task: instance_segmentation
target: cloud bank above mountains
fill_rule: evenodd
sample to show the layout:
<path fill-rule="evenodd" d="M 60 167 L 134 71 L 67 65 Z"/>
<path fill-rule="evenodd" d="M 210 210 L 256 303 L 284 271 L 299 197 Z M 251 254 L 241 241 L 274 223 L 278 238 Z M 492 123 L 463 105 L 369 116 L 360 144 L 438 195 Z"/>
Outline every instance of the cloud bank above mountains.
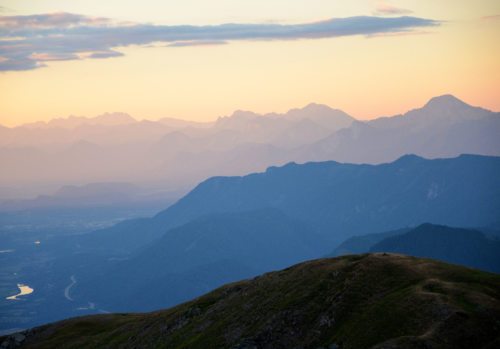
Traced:
<path fill-rule="evenodd" d="M 389 17 L 364 16 L 341 18 L 333 18 L 322 21 L 299 24 L 239 24 L 231 23 L 204 26 L 184 25 L 173 26 L 122 22 L 116 22 L 109 18 L 93 17 L 69 13 L 53 13 L 21 16 L 0 16 L 0 71 L 30 70 L 42 67 L 49 61 L 76 60 L 88 58 L 106 58 L 122 56 L 115 48 L 132 45 L 148 45 L 162 42 L 170 46 L 197 46 L 203 44 L 224 43 L 228 41 L 317 39 L 357 35 L 369 35 L 389 33 L 413 32 L 417 28 L 437 26 L 441 23 L 435 20 L 415 17 Z"/>

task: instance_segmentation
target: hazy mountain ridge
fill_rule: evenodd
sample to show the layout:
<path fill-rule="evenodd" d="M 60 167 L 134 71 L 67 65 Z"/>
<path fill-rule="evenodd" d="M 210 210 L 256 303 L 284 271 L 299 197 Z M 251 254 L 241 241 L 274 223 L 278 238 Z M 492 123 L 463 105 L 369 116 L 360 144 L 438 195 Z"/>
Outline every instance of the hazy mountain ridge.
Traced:
<path fill-rule="evenodd" d="M 411 153 L 430 158 L 447 157 L 453 157 L 465 153 L 498 156 L 500 151 L 500 142 L 496 135 L 500 134 L 500 114 L 477 107 L 473 107 L 449 95 L 432 98 L 426 105 L 421 108 L 410 111 L 406 114 L 392 117 L 384 117 L 365 122 L 354 122 L 352 126 L 341 130 L 315 143 L 304 147 L 298 151 L 297 158 L 321 161 L 332 159 L 360 163 L 377 163 L 391 161 L 403 154 Z"/>
<path fill-rule="evenodd" d="M 428 160 L 415 156 L 406 156 L 392 163 L 380 165 L 341 164 L 335 162 L 296 164 L 270 168 L 264 173 L 257 173 L 242 177 L 216 177 L 205 181 L 171 207 L 151 218 L 123 222 L 113 227 L 81 236 L 77 244 L 84 251 L 115 252 L 130 256 L 130 260 L 113 265 L 111 269 L 101 268 L 74 287 L 81 300 L 90 300 L 105 308 L 118 309 L 119 304 L 133 305 L 135 309 L 153 309 L 164 304 L 173 304 L 187 299 L 168 290 L 173 279 L 185 295 L 195 296 L 221 283 L 219 268 L 227 261 L 241 267 L 241 274 L 236 267 L 224 282 L 252 275 L 252 271 L 273 270 L 277 265 L 270 256 L 277 258 L 290 250 L 297 260 L 282 259 L 292 263 L 308 256 L 323 256 L 339 242 L 356 234 L 381 231 L 428 222 L 458 226 L 485 226 L 495 222 L 500 212 L 500 188 L 496 174 L 500 172 L 500 158 L 469 155 L 451 159 Z M 155 291 L 149 290 L 150 298 L 135 297 L 139 290 L 154 284 Z M 284 231 L 295 232 L 298 228 L 298 233 L 287 237 Z M 108 290 L 129 290 L 119 292 L 124 298 Z M 206 264 L 203 275 L 196 269 Z M 262 256 L 256 259 L 243 257 Z M 159 264 L 163 266 L 157 273 Z"/>
<path fill-rule="evenodd" d="M 47 122 L 40 121 L 38 122 L 25 124 L 18 126 L 21 128 L 36 129 L 57 128 L 72 129 L 86 125 L 103 126 L 114 126 L 133 123 L 137 121 L 128 114 L 119 112 L 117 113 L 107 113 L 91 118 L 79 116 L 70 116 L 66 118 L 59 118 L 53 119 Z"/>
<path fill-rule="evenodd" d="M 117 182 L 113 183 L 91 183 L 79 186 L 75 185 L 71 185 L 63 186 L 54 193 L 50 195 L 40 195 L 33 199 L 29 199 L 7 200 L 0 204 L 0 212 L 12 212 L 30 210 L 42 210 L 62 208 L 68 209 L 69 208 L 76 209 L 88 207 L 111 207 L 134 206 L 144 205 L 145 206 L 156 206 L 160 209 L 164 209 L 166 204 L 174 202 L 185 193 L 183 190 L 172 192 L 161 191 L 156 188 L 150 188 L 129 183 L 123 182 Z"/>
<path fill-rule="evenodd" d="M 364 228 L 359 227 L 358 233 L 365 229 L 377 231 L 371 210 L 381 216 L 398 216 L 397 210 L 406 205 L 404 217 L 409 221 L 393 224 L 394 229 L 411 224 L 412 220 L 418 221 L 419 211 L 427 213 L 429 219 L 422 222 L 444 219 L 448 215 L 436 211 L 454 208 L 460 211 L 464 209 L 461 205 L 469 207 L 468 215 L 448 212 L 464 225 L 472 224 L 474 219 L 478 219 L 476 226 L 481 225 L 480 220 L 494 221 L 500 207 L 500 193 L 496 189 L 498 182 L 496 175 L 500 169 L 500 158 L 466 155 L 450 159 L 427 160 L 416 156 L 405 156 L 394 162 L 380 165 L 367 165 L 345 164 L 335 162 L 309 163 L 302 165 L 291 163 L 282 167 L 271 167 L 266 172 L 253 174 L 242 177 L 215 177 L 203 182 L 171 208 L 157 215 L 156 219 L 165 219 L 187 217 L 196 212 L 197 215 L 217 211 L 251 210 L 260 207 L 275 207 L 283 210 L 291 216 L 304 219 L 309 222 L 325 235 L 329 231 L 335 231 L 340 221 L 352 225 L 350 231 L 355 231 L 362 216 L 367 215 Z M 467 204 L 471 200 L 478 200 L 476 208 Z M 387 218 L 380 220 L 378 224 L 386 224 Z M 482 211 L 477 207 L 487 205 L 486 209 Z M 463 182 L 470 183 L 470 187 L 464 186 Z M 347 211 L 352 217 L 344 216 Z M 338 229 L 341 236 L 344 229 Z M 321 224 L 327 221 L 323 228 Z"/>
<path fill-rule="evenodd" d="M 167 230 L 207 214 L 253 210 L 263 208 L 275 208 L 294 218 L 305 221 L 319 234 L 333 243 L 339 243 L 350 236 L 396 229 L 428 222 L 453 226 L 486 226 L 496 222 L 500 213 L 500 188 L 497 176 L 500 171 L 500 157 L 490 157 L 471 155 L 464 155 L 456 158 L 428 160 L 415 156 L 405 156 L 394 162 L 380 165 L 362 165 L 331 162 L 309 163 L 301 165 L 291 163 L 282 167 L 272 167 L 262 173 L 256 173 L 241 177 L 213 177 L 201 183 L 175 204 L 137 226 L 135 222 L 126 222 L 110 229 L 96 233 L 92 238 L 101 243 L 113 243 L 129 249 L 141 244 L 139 237 L 143 237 L 142 244 L 147 244 L 151 239 L 160 237 Z"/>
<path fill-rule="evenodd" d="M 423 107 L 399 116 L 381 118 L 370 121 L 357 121 L 343 112 L 323 105 L 312 104 L 300 109 L 293 109 L 285 114 L 272 113 L 261 115 L 250 112 L 239 111 L 228 117 L 220 118 L 214 123 L 194 123 L 169 118 L 157 121 L 131 121 L 129 116 L 119 114 L 115 124 L 84 124 L 74 128 L 44 127 L 0 128 L 0 161 L 5 169 L 0 175 L 0 187 L 18 187 L 20 194 L 36 196 L 49 185 L 57 191 L 57 183 L 109 182 L 154 183 L 166 190 L 176 190 L 180 187 L 189 187 L 206 178 L 216 175 L 242 175 L 249 172 L 262 171 L 272 165 L 282 165 L 292 161 L 300 162 L 333 160 L 345 162 L 374 164 L 393 161 L 405 154 L 412 153 L 430 158 L 457 156 L 464 153 L 500 156 L 500 114 L 473 107 L 451 96 L 435 97 Z M 35 181 L 32 173 L 38 174 Z"/>

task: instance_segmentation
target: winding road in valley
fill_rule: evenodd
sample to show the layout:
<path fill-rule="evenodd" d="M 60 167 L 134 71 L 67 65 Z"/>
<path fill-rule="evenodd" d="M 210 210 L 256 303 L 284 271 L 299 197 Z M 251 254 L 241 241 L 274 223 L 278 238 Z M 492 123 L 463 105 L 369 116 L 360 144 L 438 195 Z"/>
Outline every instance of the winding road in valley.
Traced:
<path fill-rule="evenodd" d="M 70 281 L 71 281 L 69 285 L 65 287 L 64 292 L 64 297 L 68 300 L 73 302 L 74 300 L 71 296 L 71 292 L 70 294 L 71 289 L 77 282 L 75 275 L 70 276 Z M 88 307 L 81 307 L 76 309 L 79 310 L 89 310 L 96 311 L 100 313 L 107 314 L 111 312 L 105 310 L 96 308 L 96 304 L 92 302 L 88 302 Z"/>
<path fill-rule="evenodd" d="M 71 282 L 64 290 L 64 295 L 67 300 L 72 301 L 73 301 L 73 299 L 70 295 L 70 291 L 73 286 L 77 283 L 76 279 L 74 275 L 73 274 L 70 278 Z"/>

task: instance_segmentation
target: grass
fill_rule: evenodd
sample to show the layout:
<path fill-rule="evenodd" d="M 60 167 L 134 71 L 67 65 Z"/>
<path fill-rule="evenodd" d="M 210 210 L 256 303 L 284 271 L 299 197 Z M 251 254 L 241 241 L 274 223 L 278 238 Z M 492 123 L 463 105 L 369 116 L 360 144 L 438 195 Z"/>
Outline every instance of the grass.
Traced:
<path fill-rule="evenodd" d="M 306 349 L 338 343 L 344 348 L 367 348 L 384 343 L 402 343 L 402 348 L 425 343 L 441 343 L 442 348 L 466 348 L 472 344 L 479 348 L 498 337 L 500 312 L 500 276 L 424 259 L 394 255 L 375 254 L 351 256 L 307 262 L 251 280 L 230 284 L 192 301 L 167 310 L 146 314 L 106 315 L 72 319 L 37 329 L 27 337 L 26 348 L 76 348 L 89 345 L 96 348 L 122 347 L 167 348 L 233 348 L 247 338 L 260 345 L 276 348 L 301 347 Z"/>

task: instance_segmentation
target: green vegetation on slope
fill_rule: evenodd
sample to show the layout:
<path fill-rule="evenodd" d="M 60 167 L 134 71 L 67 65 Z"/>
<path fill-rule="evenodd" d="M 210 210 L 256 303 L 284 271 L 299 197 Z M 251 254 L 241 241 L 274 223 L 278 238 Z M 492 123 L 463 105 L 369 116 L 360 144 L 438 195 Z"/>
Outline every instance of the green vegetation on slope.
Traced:
<path fill-rule="evenodd" d="M 37 328 L 26 333 L 27 337 L 23 344 L 27 348 L 108 348 L 112 347 L 129 348 L 315 348 L 493 348 L 500 343 L 500 276 L 430 260 L 390 254 L 369 254 L 311 261 L 249 280 L 230 284 L 192 301 L 170 309 L 147 314 L 121 314 L 93 316 L 73 319 Z"/>

